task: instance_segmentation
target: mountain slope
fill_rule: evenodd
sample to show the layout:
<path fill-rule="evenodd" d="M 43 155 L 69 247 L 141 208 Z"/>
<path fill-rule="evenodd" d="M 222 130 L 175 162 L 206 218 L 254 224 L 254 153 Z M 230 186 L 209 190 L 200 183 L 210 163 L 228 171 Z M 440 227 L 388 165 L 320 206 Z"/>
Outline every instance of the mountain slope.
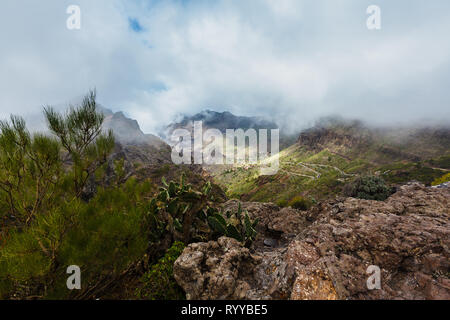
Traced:
<path fill-rule="evenodd" d="M 285 204 L 298 195 L 315 200 L 325 199 L 341 193 L 344 186 L 358 176 L 370 174 L 378 175 L 393 186 L 413 180 L 419 181 L 428 185 L 435 179 L 445 174 L 450 168 L 450 129 L 445 127 L 401 128 L 371 128 L 358 121 L 348 121 L 333 119 L 324 119 L 315 126 L 301 133 L 296 143 L 280 152 L 280 169 L 275 176 L 260 176 L 258 167 L 238 167 L 214 172 L 214 180 L 227 190 L 228 196 L 253 201 L 269 201 Z"/>
<path fill-rule="evenodd" d="M 104 130 L 112 129 L 116 138 L 116 141 L 124 145 L 143 145 L 152 146 L 158 149 L 166 145 L 164 141 L 158 137 L 154 135 L 150 134 L 144 134 L 141 130 L 137 121 L 126 117 L 123 112 L 118 112 L 114 113 L 108 109 L 101 107 L 100 111 L 101 110 L 105 116 L 105 119 L 103 125 Z"/>

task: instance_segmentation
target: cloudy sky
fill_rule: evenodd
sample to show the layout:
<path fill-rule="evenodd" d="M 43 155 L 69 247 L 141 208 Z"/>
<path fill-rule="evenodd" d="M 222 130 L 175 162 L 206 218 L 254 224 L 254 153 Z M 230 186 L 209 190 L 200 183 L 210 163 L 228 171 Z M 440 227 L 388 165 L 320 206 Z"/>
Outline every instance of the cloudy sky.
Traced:
<path fill-rule="evenodd" d="M 424 119 L 437 120 L 450 123 L 450 0 L 263 0 L 209 1 L 193 0 L 160 1 L 152 0 L 47 0 L 43 1 L 2 0 L 0 14 L 0 118 L 11 114 L 37 114 L 43 104 L 59 104 L 80 96 L 90 88 L 97 87 L 99 102 L 115 111 L 122 110 L 129 116 L 138 120 L 145 132 L 153 132 L 181 113 L 193 114 L 206 108 L 220 111 L 227 110 L 240 115 L 258 115 L 276 118 L 284 126 L 301 127 L 320 116 L 333 114 L 369 120 L 375 123 L 414 122 Z M 81 30 L 67 30 L 67 7 L 73 3 L 81 8 Z M 381 30 L 367 30 L 367 7 L 373 3 L 381 8 Z"/>

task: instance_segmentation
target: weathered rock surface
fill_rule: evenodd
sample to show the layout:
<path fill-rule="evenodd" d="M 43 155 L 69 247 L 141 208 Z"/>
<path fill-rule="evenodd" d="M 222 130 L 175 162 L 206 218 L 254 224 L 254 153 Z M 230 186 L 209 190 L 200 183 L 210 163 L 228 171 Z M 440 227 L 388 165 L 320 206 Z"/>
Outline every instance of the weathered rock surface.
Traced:
<path fill-rule="evenodd" d="M 440 189 L 427 188 L 419 184 L 412 184 L 403 187 L 385 202 L 362 200 L 349 198 L 342 202 L 324 204 L 315 210 L 317 215 L 315 222 L 301 233 L 295 242 L 291 243 L 286 257 L 297 272 L 311 274 L 311 269 L 317 268 L 330 277 L 339 298 L 372 299 L 450 299 L 449 264 L 450 253 L 449 194 L 448 189 Z M 375 265 L 381 268 L 381 290 L 368 290 L 366 283 L 368 276 L 366 272 L 369 265 Z M 301 246 L 309 245 L 313 247 L 318 256 L 307 262 L 295 257 L 295 253 L 305 252 Z"/>
<path fill-rule="evenodd" d="M 383 202 L 349 198 L 321 204 L 306 214 L 292 209 L 281 209 L 271 204 L 244 203 L 243 207 L 254 217 L 260 217 L 260 238 L 250 250 L 242 247 L 232 239 L 222 238 L 215 242 L 193 244 L 187 247 L 175 264 L 174 270 L 177 281 L 186 291 L 189 299 L 398 299 L 450 299 L 450 229 L 449 188 L 428 188 L 418 184 L 411 184 L 399 188 L 398 192 Z M 370 265 L 378 266 L 381 271 L 381 289 L 368 290 L 367 281 L 371 274 L 365 273 Z M 265 245 L 264 239 L 276 233 L 278 246 Z M 233 207 L 236 203 L 228 202 L 224 207 Z"/>
<path fill-rule="evenodd" d="M 253 277 L 252 273 L 258 261 L 253 257 L 248 249 L 242 248 L 236 240 L 224 237 L 217 241 L 213 241 L 205 243 L 194 243 L 187 247 L 174 265 L 174 275 L 178 283 L 182 284 L 188 299 L 209 299 L 212 297 L 215 299 L 244 299 L 250 287 L 249 282 Z"/>

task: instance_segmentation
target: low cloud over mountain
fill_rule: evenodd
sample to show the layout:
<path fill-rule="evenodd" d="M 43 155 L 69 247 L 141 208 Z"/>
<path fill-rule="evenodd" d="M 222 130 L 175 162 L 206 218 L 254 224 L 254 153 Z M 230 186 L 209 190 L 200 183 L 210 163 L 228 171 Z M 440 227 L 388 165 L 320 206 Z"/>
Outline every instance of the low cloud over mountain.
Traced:
<path fill-rule="evenodd" d="M 228 110 L 235 114 L 250 116 L 257 115 L 276 120 L 280 126 L 287 128 L 307 127 L 318 117 L 336 113 L 346 117 L 363 119 L 377 124 L 418 121 L 424 118 L 450 123 L 449 93 L 450 45 L 448 40 L 450 1 L 436 0 L 432 5 L 420 0 L 376 1 L 381 9 L 381 31 L 368 30 L 366 25 L 368 1 L 295 0 L 227 1 L 126 1 L 120 0 L 76 1 L 81 10 L 81 29 L 72 31 L 66 28 L 66 10 L 71 1 L 47 1 L 43 2 L 6 0 L 2 2 L 0 17 L 0 37 L 3 41 L 0 53 L 1 118 L 11 113 L 25 114 L 36 111 L 35 106 L 60 101 L 86 92 L 88 88 L 97 87 L 100 102 L 116 111 L 126 105 L 125 113 L 138 120 L 144 132 L 155 132 L 179 114 L 195 114 L 209 106 L 221 106 L 214 111 Z"/>

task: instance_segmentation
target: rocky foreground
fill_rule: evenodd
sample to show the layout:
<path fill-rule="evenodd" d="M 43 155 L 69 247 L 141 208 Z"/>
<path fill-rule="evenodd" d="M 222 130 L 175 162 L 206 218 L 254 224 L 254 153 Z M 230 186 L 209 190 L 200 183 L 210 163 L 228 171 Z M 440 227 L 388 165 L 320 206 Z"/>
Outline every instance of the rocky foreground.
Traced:
<path fill-rule="evenodd" d="M 178 283 L 185 290 L 188 299 L 429 299 L 450 299 L 450 211 L 449 206 L 450 188 L 431 188 L 415 183 L 402 187 L 386 201 L 382 202 L 347 198 L 321 204 L 308 212 L 303 212 L 288 208 L 281 209 L 275 205 L 260 203 L 243 203 L 243 208 L 247 210 L 252 218 L 260 217 L 258 238 L 250 249 L 243 248 L 236 240 L 224 237 L 207 243 L 195 243 L 188 246 L 174 264 L 174 275 Z M 381 289 L 368 290 L 367 281 L 371 275 L 366 272 L 371 265 L 381 268 Z M 225 204 L 225 209 L 237 208 L 237 202 L 232 200 Z"/>

